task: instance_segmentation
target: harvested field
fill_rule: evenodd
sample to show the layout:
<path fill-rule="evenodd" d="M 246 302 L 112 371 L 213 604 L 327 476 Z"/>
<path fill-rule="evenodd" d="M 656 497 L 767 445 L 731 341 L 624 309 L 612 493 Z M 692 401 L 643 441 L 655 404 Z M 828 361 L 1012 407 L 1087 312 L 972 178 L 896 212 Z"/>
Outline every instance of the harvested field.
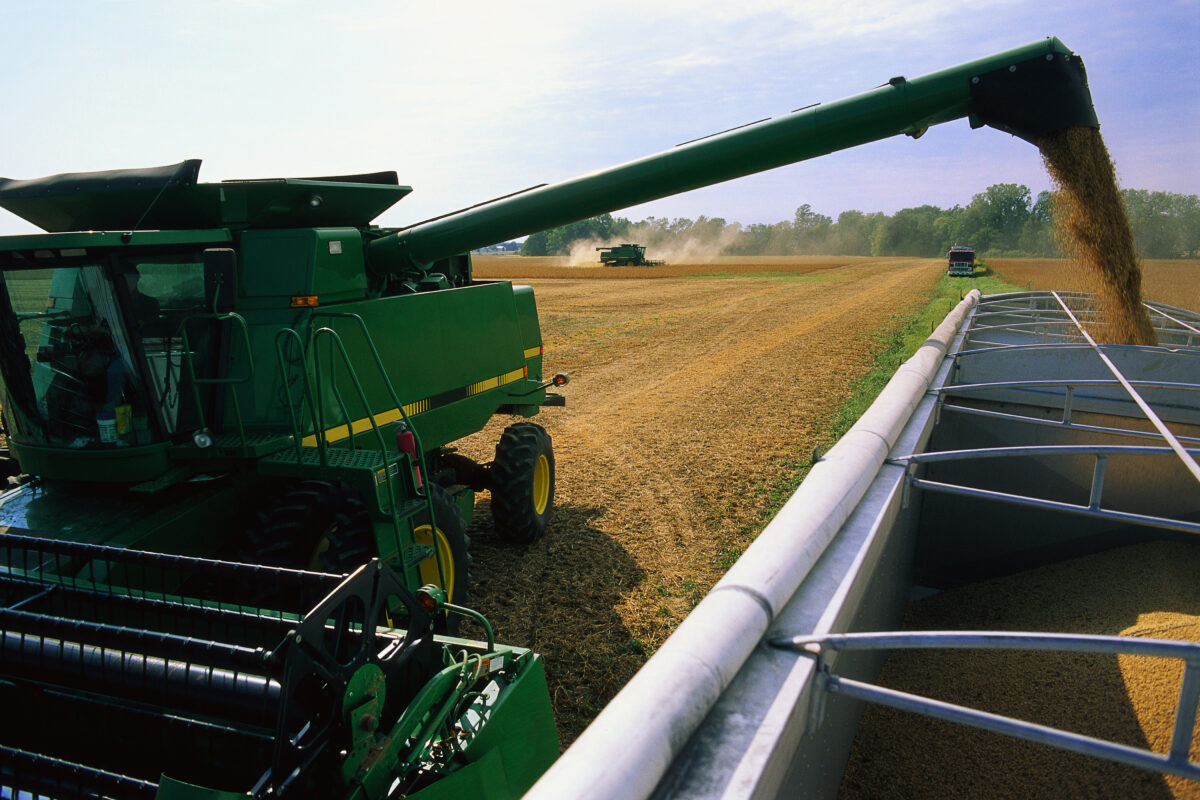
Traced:
<path fill-rule="evenodd" d="M 653 267 L 605 267 L 598 264 L 585 266 L 571 265 L 569 257 L 523 257 L 503 255 L 479 255 L 473 259 L 475 277 L 483 279 L 500 278 L 509 279 L 554 278 L 563 277 L 596 279 L 654 279 L 704 275 L 786 274 L 790 275 L 815 273 L 881 262 L 879 258 L 859 256 L 761 256 L 749 257 L 727 256 L 715 257 L 702 263 L 670 264 Z M 889 259 L 889 263 L 899 263 L 913 259 Z"/>
<path fill-rule="evenodd" d="M 1142 259 L 1142 287 L 1145 299 L 1193 310 L 1200 310 L 1200 259 Z M 1055 290 L 1092 291 L 1092 286 L 1088 277 L 1072 271 L 1066 259 L 1005 258 L 989 259 L 985 260 L 989 269 L 1004 280 L 1021 287 L 1036 290 Z"/>
<path fill-rule="evenodd" d="M 535 277 L 522 258 L 479 259 L 479 277 L 517 277 L 536 286 L 549 372 L 566 371 L 572 376 L 566 409 L 549 409 L 536 418 L 553 436 L 557 462 L 556 513 L 545 539 L 525 548 L 502 546 L 492 532 L 488 497 L 480 497 L 471 531 L 474 560 L 473 602 L 495 625 L 498 639 L 531 647 L 545 656 L 563 745 L 569 743 L 663 641 L 756 535 L 772 502 L 768 487 L 807 458 L 855 379 L 871 365 L 871 333 L 892 323 L 894 316 L 923 305 L 944 270 L 940 260 L 794 260 L 789 269 L 781 260 L 675 266 L 681 273 L 652 280 L 616 278 L 619 269 L 603 269 L 605 280 L 578 278 L 579 268 L 554 268 L 570 278 Z M 485 462 L 509 419 L 501 418 L 461 444 L 460 451 Z M 629 268 L 643 278 L 666 268 Z"/>

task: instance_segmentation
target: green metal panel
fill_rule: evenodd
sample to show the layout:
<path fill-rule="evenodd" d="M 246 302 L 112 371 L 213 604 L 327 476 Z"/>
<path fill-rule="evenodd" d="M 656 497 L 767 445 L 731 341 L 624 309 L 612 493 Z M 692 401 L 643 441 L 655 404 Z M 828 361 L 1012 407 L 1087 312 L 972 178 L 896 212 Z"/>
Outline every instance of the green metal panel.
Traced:
<path fill-rule="evenodd" d="M 360 226 L 369 222 L 412 190 L 397 183 L 395 172 L 306 179 L 241 180 L 214 184 L 197 184 L 200 160 L 196 159 L 165 167 L 64 174 L 26 181 L 0 178 L 0 206 L 48 231 L 166 229 L 217 227 L 249 228 Z"/>
<path fill-rule="evenodd" d="M 363 257 L 361 232 L 355 228 L 327 228 L 314 231 L 316 235 L 311 294 L 317 296 L 322 304 L 327 305 L 331 303 L 365 298 L 367 289 L 367 275 Z"/>
<path fill-rule="evenodd" d="M 281 307 L 287 307 L 293 296 L 317 296 L 323 305 L 366 297 L 367 278 L 362 255 L 361 233 L 355 228 L 252 230 L 241 233 L 239 275 L 242 296 L 250 298 L 279 298 Z"/>
<path fill-rule="evenodd" d="M 543 344 L 534 290 L 529 286 L 513 286 L 513 295 L 521 329 L 521 337 L 527 364 L 529 368 L 529 379 L 539 381 L 543 379 L 543 359 L 542 348 Z M 536 355 L 532 352 L 536 349 L 538 351 Z"/>
<path fill-rule="evenodd" d="M 518 797 L 526 792 L 558 756 L 558 743 L 542 661 L 539 656 L 531 655 L 530 661 L 515 683 L 506 690 L 486 724 L 464 752 L 468 765 L 410 797 L 414 800 L 457 800 L 461 798 Z"/>
<path fill-rule="evenodd" d="M 472 405 L 460 403 L 522 379 L 525 362 L 521 326 L 512 289 L 508 283 L 493 283 L 455 289 L 342 304 L 330 311 L 360 316 L 383 355 L 385 369 L 403 404 L 414 404 L 410 414 L 442 418 L 438 411 L 454 404 L 467 413 Z M 372 362 L 360 327 L 352 320 L 315 314 L 312 323 L 336 330 L 345 345 L 371 404 L 369 411 L 359 405 L 345 368 L 334 358 L 340 393 L 346 400 L 351 420 L 396 408 L 386 389 L 385 381 Z M 315 346 L 325 375 L 329 375 L 329 343 L 320 339 Z M 327 428 L 335 421 L 346 422 L 328 397 L 325 403 Z M 458 438 L 483 426 L 477 418 L 461 427 L 472 428 L 452 438 Z M 493 399 L 491 408 L 482 412 L 484 422 L 500 403 Z"/>
<path fill-rule="evenodd" d="M 107 483 L 137 483 L 155 478 L 169 468 L 168 444 L 164 443 L 107 450 L 66 450 L 62 448 L 34 446 L 11 440 L 10 448 L 25 472 L 45 478 L 62 480 Z"/>
<path fill-rule="evenodd" d="M 134 248 L 153 247 L 158 248 L 184 245 L 215 246 L 226 245 L 234 239 L 228 229 L 218 229 L 139 231 L 130 233 L 94 231 L 67 233 L 14 235 L 0 238 L 0 254 L 45 252 L 48 256 L 60 256 L 64 250 L 71 251 L 94 248 Z M 11 264 L 21 264 L 32 269 L 43 268 L 43 264 L 35 257 L 27 263 L 6 259 L 0 262 L 7 266 Z"/>
<path fill-rule="evenodd" d="M 243 233 L 240 238 L 239 271 L 240 295 L 247 297 L 274 297 L 287 298 L 294 295 L 306 295 L 311 293 L 314 257 L 316 250 L 316 232 L 310 229 L 286 229 L 282 230 L 256 230 Z"/>
<path fill-rule="evenodd" d="M 0 506 L 0 524 L 12 532 L 66 539 L 79 542 L 162 551 L 186 555 L 209 556 L 218 551 L 224 537 L 237 532 L 231 523 L 239 516 L 253 497 L 252 487 L 231 481 L 210 481 L 183 485 L 167 492 L 133 495 L 119 487 L 82 494 L 57 484 L 35 488 L 24 486 L 6 493 Z"/>

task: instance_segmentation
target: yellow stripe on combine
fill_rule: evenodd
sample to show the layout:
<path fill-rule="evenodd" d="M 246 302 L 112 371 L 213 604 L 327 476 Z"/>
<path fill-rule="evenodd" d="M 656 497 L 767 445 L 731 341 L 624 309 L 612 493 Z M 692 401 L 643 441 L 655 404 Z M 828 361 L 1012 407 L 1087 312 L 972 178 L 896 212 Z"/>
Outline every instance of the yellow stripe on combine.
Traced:
<path fill-rule="evenodd" d="M 527 359 L 535 357 L 542 355 L 542 350 L 541 346 L 531 348 L 524 350 L 524 357 Z"/>
<path fill-rule="evenodd" d="M 526 366 L 521 368 L 468 386 L 467 391 L 467 397 L 474 396 L 483 392 L 521 380 L 526 377 L 528 370 Z"/>
<path fill-rule="evenodd" d="M 470 397 L 481 393 L 525 378 L 528 372 L 527 366 L 466 387 L 466 396 Z M 349 433 L 347 426 L 343 424 L 326 429 L 325 435 L 327 442 L 336 442 L 371 429 L 372 425 L 371 417 L 364 417 L 351 423 Z M 403 406 L 404 415 L 411 417 L 430 410 L 432 399 L 426 398 Z M 392 409 L 374 415 L 375 425 L 380 426 L 399 420 L 402 416 L 399 409 Z M 315 434 L 305 437 L 302 441 L 303 446 L 317 446 L 317 438 Z"/>

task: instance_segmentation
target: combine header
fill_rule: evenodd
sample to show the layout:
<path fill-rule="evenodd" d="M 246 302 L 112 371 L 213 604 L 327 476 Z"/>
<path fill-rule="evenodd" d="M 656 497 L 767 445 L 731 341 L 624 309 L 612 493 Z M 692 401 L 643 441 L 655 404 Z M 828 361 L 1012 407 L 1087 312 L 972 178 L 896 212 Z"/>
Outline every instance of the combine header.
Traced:
<path fill-rule="evenodd" d="M 549 700 L 536 656 L 522 650 L 444 637 L 469 610 L 468 525 L 477 492 L 488 491 L 499 536 L 523 544 L 544 534 L 552 514 L 555 476 L 551 437 L 533 421 L 515 421 L 501 434 L 492 462 L 476 464 L 453 449 L 497 414 L 528 418 L 564 399 L 546 390 L 568 380 L 544 375 L 543 345 L 532 288 L 473 279 L 469 252 L 479 247 L 898 134 L 919 136 L 932 125 L 964 117 L 1029 139 L 1069 125 L 1097 125 L 1080 60 L 1054 38 L 909 81 L 899 77 L 868 93 L 706 138 L 581 178 L 522 192 L 396 230 L 370 222 L 411 191 L 393 173 L 199 184 L 197 159 L 166 167 L 0 181 L 0 205 L 47 232 L 0 238 L 0 402 L 9 449 L 24 476 L 0 498 L 0 642 L 0 684 L 11 709 L 0 729 L 0 797 L 21 792 L 50 797 L 513 797 L 556 756 L 545 722 Z"/>
<path fill-rule="evenodd" d="M 414 595 L 377 559 L 345 576 L 180 557 L 86 544 L 11 535 L 0 538 L 0 599 L 0 659 L 5 677 L 0 686 L 6 721 L 0 736 L 0 795 L 7 797 L 108 797 L 226 800 L 242 797 L 346 798 L 513 796 L 531 784 L 557 753 L 557 738 L 540 658 L 524 649 L 496 646 L 488 629 L 487 643 L 434 640 L 434 612 L 450 607 L 434 586 Z M 277 589 L 271 609 L 244 605 L 238 588 L 268 582 Z"/>

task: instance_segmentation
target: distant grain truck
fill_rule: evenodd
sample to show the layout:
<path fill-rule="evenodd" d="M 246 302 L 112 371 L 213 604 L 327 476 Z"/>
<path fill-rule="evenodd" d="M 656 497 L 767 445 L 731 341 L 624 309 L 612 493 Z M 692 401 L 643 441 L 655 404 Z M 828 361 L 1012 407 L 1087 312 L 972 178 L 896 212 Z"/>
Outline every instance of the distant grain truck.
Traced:
<path fill-rule="evenodd" d="M 657 266 L 662 265 L 666 262 L 659 260 L 646 260 L 645 255 L 645 246 L 629 243 L 624 243 L 616 246 L 602 247 L 595 248 L 600 252 L 600 262 L 606 266 Z"/>
<path fill-rule="evenodd" d="M 952 277 L 961 276 L 972 277 L 974 273 L 975 252 L 972 247 L 954 245 L 948 252 L 948 262 L 947 275 Z"/>

